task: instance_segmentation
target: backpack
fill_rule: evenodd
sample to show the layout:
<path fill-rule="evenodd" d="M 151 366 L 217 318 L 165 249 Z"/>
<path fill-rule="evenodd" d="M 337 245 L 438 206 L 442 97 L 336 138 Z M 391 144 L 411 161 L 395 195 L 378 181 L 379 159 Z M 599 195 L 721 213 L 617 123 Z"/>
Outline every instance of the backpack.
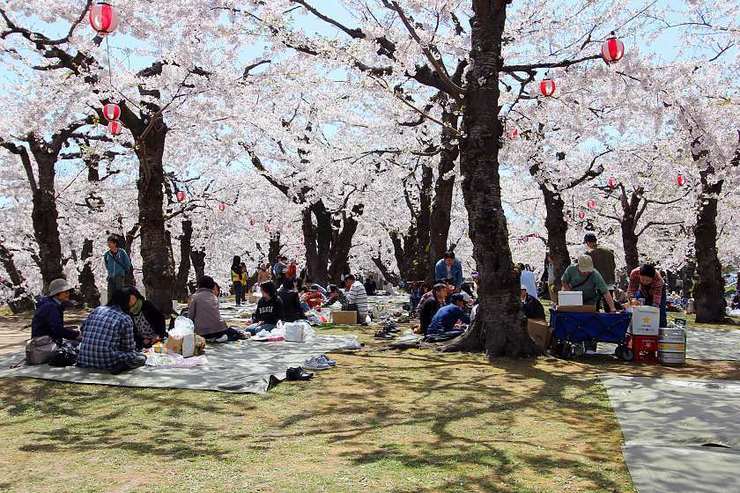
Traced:
<path fill-rule="evenodd" d="M 39 336 L 28 340 L 26 344 L 26 360 L 29 365 L 38 365 L 46 363 L 53 357 L 57 349 L 57 345 L 50 336 Z"/>
<path fill-rule="evenodd" d="M 58 367 L 73 366 L 76 364 L 79 352 L 77 347 L 69 343 L 66 342 L 59 346 L 48 362 L 49 366 Z"/>

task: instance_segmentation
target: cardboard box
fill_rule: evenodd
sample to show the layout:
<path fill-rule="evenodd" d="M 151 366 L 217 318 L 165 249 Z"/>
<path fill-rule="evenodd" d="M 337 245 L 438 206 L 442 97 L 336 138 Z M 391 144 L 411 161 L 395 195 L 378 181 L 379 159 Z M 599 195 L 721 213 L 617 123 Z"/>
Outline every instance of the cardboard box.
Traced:
<path fill-rule="evenodd" d="M 634 335 L 659 336 L 659 331 L 660 311 L 657 307 L 647 306 L 638 306 L 632 308 L 632 314 L 631 333 Z"/>
<path fill-rule="evenodd" d="M 527 329 L 530 337 L 543 352 L 550 346 L 551 340 L 551 331 L 546 321 L 542 320 L 531 320 L 527 320 Z"/>
<path fill-rule="evenodd" d="M 332 314 L 332 321 L 334 324 L 349 325 L 353 325 L 358 323 L 357 318 L 357 311 L 333 311 Z"/>
<path fill-rule="evenodd" d="M 580 291 L 558 291 L 558 305 L 571 306 L 579 306 L 583 305 L 583 293 Z"/>
<path fill-rule="evenodd" d="M 597 308 L 593 305 L 580 305 L 578 306 L 558 306 L 556 311 L 564 312 L 587 313 L 595 313 Z"/>

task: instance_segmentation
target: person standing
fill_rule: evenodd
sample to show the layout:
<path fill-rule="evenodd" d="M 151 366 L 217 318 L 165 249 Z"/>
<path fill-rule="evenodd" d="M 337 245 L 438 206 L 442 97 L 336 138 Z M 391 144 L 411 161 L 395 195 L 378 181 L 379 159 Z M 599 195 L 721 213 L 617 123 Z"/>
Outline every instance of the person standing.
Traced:
<path fill-rule="evenodd" d="M 110 236 L 107 241 L 109 250 L 104 255 L 104 262 L 107 272 L 107 298 L 109 303 L 112 299 L 113 293 L 117 290 L 122 289 L 126 283 L 126 277 L 132 269 L 132 265 L 129 257 L 126 251 L 119 246 L 119 239 L 115 236 Z"/>
<path fill-rule="evenodd" d="M 593 260 L 594 267 L 601 275 L 604 280 L 611 295 L 614 296 L 615 276 L 616 265 L 613 251 L 605 248 L 597 246 L 597 238 L 595 234 L 591 233 L 587 233 L 583 239 L 587 249 L 587 253 Z M 597 310 L 600 305 L 601 300 L 597 305 Z"/>
<path fill-rule="evenodd" d="M 270 271 L 269 266 L 264 264 L 258 266 L 257 280 L 256 284 L 257 288 L 264 283 L 270 281 L 272 278 Z"/>
<path fill-rule="evenodd" d="M 240 306 L 242 302 L 244 295 L 243 287 L 242 282 L 242 273 L 241 260 L 240 256 L 234 256 L 233 259 L 231 269 L 231 275 L 232 285 L 235 297 L 235 302 L 236 306 Z"/>
<path fill-rule="evenodd" d="M 283 256 L 280 256 L 275 264 L 272 269 L 274 284 L 280 286 L 283 282 L 285 278 L 287 270 L 287 258 Z"/>
<path fill-rule="evenodd" d="M 595 306 L 602 296 L 606 301 L 607 305 L 611 312 L 616 312 L 614 301 L 601 274 L 594 269 L 593 260 L 589 255 L 584 254 L 579 257 L 576 264 L 568 267 L 561 278 L 563 291 L 578 291 L 582 292 L 583 304 Z"/>
<path fill-rule="evenodd" d="M 553 259 L 550 251 L 547 251 L 546 256 L 546 269 L 547 275 L 548 291 L 550 299 L 553 303 L 557 303 L 557 295 L 558 291 L 555 273 L 555 267 Z"/>
<path fill-rule="evenodd" d="M 348 310 L 356 310 L 358 314 L 358 322 L 362 325 L 367 325 L 366 319 L 367 319 L 369 309 L 367 293 L 363 284 L 357 281 L 354 275 L 350 274 L 345 279 L 345 284 L 348 306 Z"/>
<path fill-rule="evenodd" d="M 296 281 L 298 277 L 298 272 L 297 265 L 295 260 L 292 260 L 288 266 L 286 272 L 286 279 L 292 282 Z"/>
<path fill-rule="evenodd" d="M 455 258 L 455 254 L 453 252 L 449 251 L 444 254 L 444 258 L 438 261 L 435 266 L 435 282 L 441 282 L 447 279 L 452 279 L 455 286 L 456 291 L 459 291 L 463 283 L 463 271 L 461 262 Z"/>

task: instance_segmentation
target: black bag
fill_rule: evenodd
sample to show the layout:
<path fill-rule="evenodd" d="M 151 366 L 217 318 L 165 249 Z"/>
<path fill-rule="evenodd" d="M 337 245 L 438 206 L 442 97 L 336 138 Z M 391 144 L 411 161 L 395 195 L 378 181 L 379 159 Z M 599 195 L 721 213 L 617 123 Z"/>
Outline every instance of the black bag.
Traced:
<path fill-rule="evenodd" d="M 74 366 L 76 364 L 78 356 L 78 348 L 67 342 L 65 342 L 59 346 L 48 362 L 49 366 L 58 367 Z"/>

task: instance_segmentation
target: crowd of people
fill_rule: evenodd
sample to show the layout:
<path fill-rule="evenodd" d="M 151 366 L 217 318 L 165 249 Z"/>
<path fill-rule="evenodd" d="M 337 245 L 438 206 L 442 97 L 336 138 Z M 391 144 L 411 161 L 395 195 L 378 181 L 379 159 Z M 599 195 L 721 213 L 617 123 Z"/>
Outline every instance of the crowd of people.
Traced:
<path fill-rule="evenodd" d="M 46 337 L 61 346 L 74 347 L 78 353 L 77 366 L 119 372 L 144 365 L 142 350 L 162 341 L 167 335 L 167 318 L 135 288 L 126 284 L 133 268 L 129 256 L 116 237 L 110 237 L 103 259 L 107 274 L 108 303 L 92 311 L 80 328 L 64 325 L 64 312 L 74 288 L 63 278 L 50 282 L 47 295 L 38 301 L 32 324 L 32 338 Z M 253 296 L 258 298 L 251 325 L 242 329 L 230 327 L 222 317 L 220 304 L 221 288 L 211 276 L 200 278 L 184 314 L 192 320 L 195 332 L 211 342 L 233 341 L 273 329 L 281 322 L 303 321 L 312 310 L 339 305 L 343 311 L 356 311 L 358 323 L 367 324 L 369 319 L 368 297 L 377 293 L 377 283 L 371 277 L 362 282 L 352 274 L 344 274 L 341 285 L 322 286 L 306 280 L 306 269 L 298 270 L 297 262 L 280 255 L 274 265 L 260 264 L 250 277 L 245 263 L 236 255 L 231 264 L 231 286 L 237 307 L 246 301 L 250 286 L 254 286 Z M 559 290 L 581 292 L 583 303 L 612 312 L 620 311 L 624 304 L 641 304 L 657 307 L 660 312 L 660 327 L 666 327 L 666 285 L 663 277 L 653 264 L 644 264 L 630 272 L 626 291 L 616 289 L 614 252 L 599 246 L 595 235 L 589 233 L 584 237 L 585 250 L 563 273 L 558 284 L 552 259 L 548 253 L 543 289 L 556 304 Z M 434 266 L 435 283 L 415 282 L 407 284 L 411 312 L 419 318 L 419 332 L 431 340 L 444 340 L 462 334 L 477 316 L 477 273 L 473 273 L 469 282 L 465 280 L 462 264 L 453 252 L 447 252 Z M 517 264 L 520 279 L 522 315 L 528 319 L 545 320 L 545 315 L 534 271 L 529 265 Z"/>

